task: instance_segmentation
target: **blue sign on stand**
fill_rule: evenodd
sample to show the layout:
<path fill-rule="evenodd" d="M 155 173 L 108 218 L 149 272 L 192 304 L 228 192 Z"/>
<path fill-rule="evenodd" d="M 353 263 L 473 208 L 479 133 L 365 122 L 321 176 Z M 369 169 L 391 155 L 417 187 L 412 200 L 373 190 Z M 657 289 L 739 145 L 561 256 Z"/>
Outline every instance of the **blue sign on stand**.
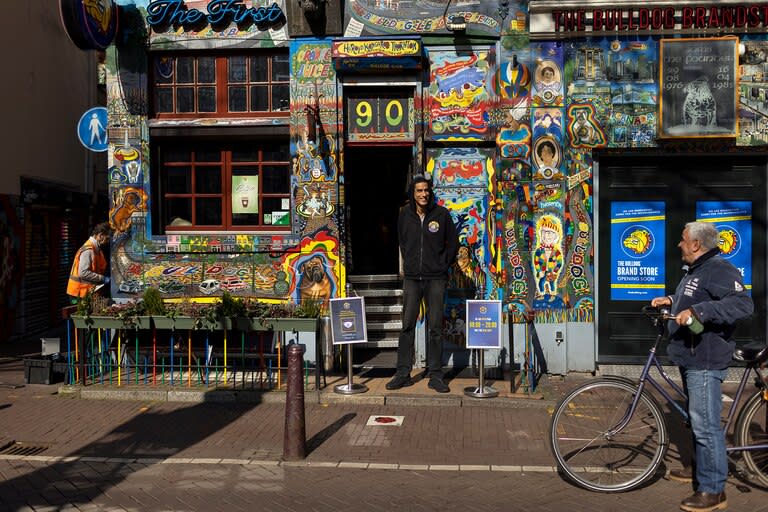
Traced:
<path fill-rule="evenodd" d="M 501 312 L 502 308 L 502 301 L 495 300 L 466 300 L 466 348 L 471 349 L 486 349 L 501 348 L 502 344 L 501 334 L 502 316 Z"/>
<path fill-rule="evenodd" d="M 108 130 L 107 132 L 108 122 L 107 109 L 104 107 L 95 107 L 86 111 L 79 120 L 77 130 L 78 137 L 81 143 L 88 149 L 95 152 L 102 152 L 107 150 L 108 146 Z"/>
<path fill-rule="evenodd" d="M 347 298 L 336 298 L 330 300 L 330 308 L 331 330 L 333 344 L 347 344 L 367 342 L 367 332 L 365 312 L 364 297 L 349 297 Z"/>

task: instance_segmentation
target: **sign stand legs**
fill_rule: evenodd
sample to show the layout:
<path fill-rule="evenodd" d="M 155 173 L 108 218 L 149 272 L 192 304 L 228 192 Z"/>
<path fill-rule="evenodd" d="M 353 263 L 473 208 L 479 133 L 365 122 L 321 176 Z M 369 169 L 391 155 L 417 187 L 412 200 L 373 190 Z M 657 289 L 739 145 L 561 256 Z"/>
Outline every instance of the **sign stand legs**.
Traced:
<path fill-rule="evenodd" d="M 334 387 L 334 393 L 345 394 L 345 395 L 362 393 L 368 390 L 366 385 L 353 383 L 352 351 L 352 343 L 347 343 L 347 368 L 348 380 L 347 384 L 339 384 Z"/>
<path fill-rule="evenodd" d="M 484 363 L 484 351 L 480 350 L 476 350 L 475 353 L 478 357 L 479 379 L 479 383 L 477 387 L 466 387 L 464 390 L 464 394 L 471 397 L 482 398 L 490 398 L 498 396 L 499 391 L 490 386 L 485 386 Z"/>

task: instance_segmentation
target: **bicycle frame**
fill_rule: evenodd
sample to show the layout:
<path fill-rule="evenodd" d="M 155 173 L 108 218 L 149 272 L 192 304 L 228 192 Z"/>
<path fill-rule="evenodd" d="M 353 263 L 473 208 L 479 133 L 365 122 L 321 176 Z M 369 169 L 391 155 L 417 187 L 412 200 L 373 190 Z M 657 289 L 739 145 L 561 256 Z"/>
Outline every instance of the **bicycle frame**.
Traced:
<path fill-rule="evenodd" d="M 659 343 L 663 337 L 664 331 L 663 316 L 656 320 L 659 331 L 655 342 L 649 351 L 649 355 L 641 373 L 632 403 L 624 416 L 615 427 L 606 432 L 609 436 L 621 431 L 629 422 L 635 412 L 646 383 L 650 384 L 682 418 L 686 422 L 690 421 L 687 410 L 650 374 L 651 368 L 655 367 L 665 382 L 670 386 L 677 397 L 687 404 L 687 396 L 684 391 L 663 369 L 656 355 L 656 351 Z M 723 429 L 724 436 L 727 433 L 732 421 L 736 415 L 746 384 L 753 371 L 759 379 L 760 375 L 755 367 L 747 365 L 744 370 L 735 395 L 729 409 Z M 728 453 L 740 451 L 768 449 L 768 444 L 745 446 L 731 446 L 726 448 Z M 767 391 L 764 385 L 763 390 Z"/>

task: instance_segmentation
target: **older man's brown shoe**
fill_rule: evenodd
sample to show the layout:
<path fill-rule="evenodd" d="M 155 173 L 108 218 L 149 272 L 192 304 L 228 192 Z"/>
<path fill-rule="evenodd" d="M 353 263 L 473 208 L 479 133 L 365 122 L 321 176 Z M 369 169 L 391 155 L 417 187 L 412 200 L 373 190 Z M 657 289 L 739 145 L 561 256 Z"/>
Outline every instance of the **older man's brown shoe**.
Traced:
<path fill-rule="evenodd" d="M 668 479 L 671 480 L 684 483 L 693 483 L 693 470 L 691 466 L 687 466 L 680 469 L 674 469 L 670 470 L 668 475 Z"/>
<path fill-rule="evenodd" d="M 689 512 L 708 512 L 718 510 L 725 510 L 727 507 L 727 502 L 725 492 L 715 493 L 697 492 L 682 501 L 680 505 L 680 509 Z"/>

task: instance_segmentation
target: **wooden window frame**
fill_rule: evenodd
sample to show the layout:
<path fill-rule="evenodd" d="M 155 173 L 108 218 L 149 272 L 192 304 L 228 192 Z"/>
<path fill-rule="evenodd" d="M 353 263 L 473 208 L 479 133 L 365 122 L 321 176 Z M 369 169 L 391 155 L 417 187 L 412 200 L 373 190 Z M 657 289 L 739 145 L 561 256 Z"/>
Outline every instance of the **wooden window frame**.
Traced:
<path fill-rule="evenodd" d="M 237 145 L 248 143 L 242 141 L 233 143 L 228 142 L 215 145 L 220 153 L 220 161 L 196 161 L 196 145 L 190 144 L 190 161 L 164 161 L 161 148 L 180 142 L 171 140 L 160 144 L 157 151 L 159 195 L 163 203 L 171 199 L 189 199 L 192 203 L 190 225 L 173 226 L 164 224 L 165 233 L 205 231 L 248 232 L 291 232 L 291 208 L 288 208 L 289 224 L 277 226 L 263 223 L 265 213 L 264 199 L 276 198 L 288 200 L 290 205 L 290 167 L 289 155 L 286 150 L 285 160 L 264 160 L 264 152 L 267 147 L 276 142 L 270 139 L 261 139 L 252 144 L 258 146 L 258 160 L 233 160 L 233 151 Z M 232 204 L 232 183 L 233 169 L 243 166 L 250 166 L 258 169 L 259 224 L 242 225 L 233 223 Z M 197 212 L 195 202 L 196 198 L 221 198 L 221 223 L 220 225 L 197 224 Z M 163 184 L 166 174 L 166 169 L 174 167 L 188 167 L 190 175 L 190 191 L 183 193 L 169 193 L 164 190 Z M 221 169 L 221 193 L 196 192 L 196 169 L 215 166 Z M 263 193 L 265 167 L 285 167 L 285 178 L 288 182 L 288 190 L 284 193 Z M 159 221 L 165 223 L 164 215 L 159 215 Z"/>
<path fill-rule="evenodd" d="M 151 118 L 156 119 L 238 118 L 279 117 L 287 118 L 290 116 L 289 105 L 283 110 L 274 110 L 272 90 L 275 85 L 290 85 L 289 77 L 284 81 L 277 81 L 272 79 L 273 62 L 275 57 L 288 57 L 287 50 L 254 50 L 249 51 L 212 54 L 208 53 L 189 52 L 153 53 L 150 69 L 151 97 Z M 250 69 L 250 57 L 268 56 L 267 77 L 267 82 L 252 82 L 248 81 L 250 74 L 246 71 L 246 82 L 235 82 L 234 85 L 246 87 L 247 102 L 250 106 L 250 87 L 254 85 L 261 86 L 266 85 L 269 91 L 269 106 L 270 110 L 229 111 L 229 93 L 230 85 L 228 77 L 228 64 L 230 57 L 246 57 L 247 69 Z M 179 84 L 175 83 L 177 60 L 181 57 L 190 57 L 194 59 L 194 82 Z M 192 87 L 195 91 L 195 112 L 176 112 L 177 106 L 177 97 L 176 90 L 180 87 Z M 199 112 L 197 92 L 199 87 L 215 87 L 216 107 L 216 112 Z M 198 83 L 198 61 L 200 57 L 215 57 L 215 81 L 211 83 Z M 172 83 L 163 83 L 158 81 L 158 71 L 155 61 L 164 57 L 173 58 L 174 79 Z M 157 112 L 156 94 L 159 89 L 173 89 L 173 104 L 174 112 Z"/>

